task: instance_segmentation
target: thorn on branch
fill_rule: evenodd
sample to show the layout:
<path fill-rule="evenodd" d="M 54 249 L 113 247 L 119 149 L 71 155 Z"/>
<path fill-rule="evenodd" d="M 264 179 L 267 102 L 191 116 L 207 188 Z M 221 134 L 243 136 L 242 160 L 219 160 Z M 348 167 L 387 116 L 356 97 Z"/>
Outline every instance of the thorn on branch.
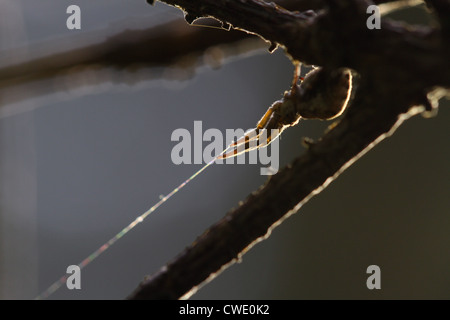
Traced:
<path fill-rule="evenodd" d="M 192 14 L 188 12 L 186 12 L 184 18 L 188 24 L 192 24 L 195 20 L 199 18 L 197 15 Z"/>
<path fill-rule="evenodd" d="M 439 99 L 442 98 L 438 95 L 437 99 L 434 94 L 435 93 L 431 92 L 429 93 L 424 93 L 421 98 L 420 105 L 421 103 L 424 107 L 426 109 L 422 112 L 422 116 L 425 118 L 431 118 L 437 116 L 439 107 Z"/>
<path fill-rule="evenodd" d="M 430 100 L 429 101 L 427 97 L 424 97 L 423 104 L 425 108 L 425 111 L 430 112 L 432 112 L 435 108 L 436 110 L 438 106 L 437 105 L 433 105 Z"/>
<path fill-rule="evenodd" d="M 272 53 L 278 48 L 278 44 L 276 42 L 272 42 L 271 41 L 270 46 L 268 49 L 269 52 Z"/>
<path fill-rule="evenodd" d="M 232 25 L 226 22 L 222 21 L 221 22 L 221 28 L 227 31 L 230 31 L 232 26 L 230 26 Z"/>

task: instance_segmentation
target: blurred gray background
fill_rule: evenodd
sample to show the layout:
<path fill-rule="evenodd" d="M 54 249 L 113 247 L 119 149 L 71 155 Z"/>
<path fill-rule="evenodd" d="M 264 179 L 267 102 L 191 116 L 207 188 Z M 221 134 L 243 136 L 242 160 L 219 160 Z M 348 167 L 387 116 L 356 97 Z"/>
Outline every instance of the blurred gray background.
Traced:
<path fill-rule="evenodd" d="M 0 297 L 4 299 L 32 299 L 64 274 L 68 266 L 80 262 L 175 187 L 199 169 L 200 165 L 173 165 L 170 155 L 175 143 L 169 138 L 176 128 L 185 128 L 192 132 L 194 120 L 203 120 L 203 129 L 252 128 L 272 102 L 278 99 L 289 86 L 293 67 L 281 49 L 272 54 L 261 49 L 254 54 L 231 61 L 218 70 L 201 67 L 193 78 L 184 82 L 153 79 L 132 85 L 119 82 L 126 74 L 114 74 L 115 81 L 82 88 L 64 90 L 11 104 L 0 104 Z M 394 136 L 383 142 L 352 166 L 325 190 L 275 230 L 269 239 L 258 244 L 244 256 L 242 262 L 231 267 L 197 293 L 192 299 L 385 299 L 450 298 L 450 267 L 449 130 L 450 111 L 445 100 L 435 118 L 427 119 L 417 116 L 403 124 Z M 266 177 L 259 175 L 260 165 L 215 165 L 205 171 L 146 220 L 82 271 L 82 289 L 69 291 L 64 285 L 50 299 L 121 299 L 127 296 L 147 274 L 154 273 L 212 224 L 265 181 Z M 119 0 L 2 0 L 0 6 L 0 66 L 34 57 L 33 45 L 64 40 L 68 47 L 57 48 L 62 51 L 73 46 L 71 39 L 85 39 L 86 44 L 127 28 L 137 29 L 181 17 L 180 11 L 160 3 L 151 8 L 144 0 L 125 1 Z M 329 122 L 305 121 L 283 133 L 280 143 L 281 167 L 305 151 L 300 143 L 302 137 L 319 138 Z M 66 28 L 66 7 L 71 4 L 80 5 L 82 12 L 82 29 L 74 32 Z M 381 290 L 368 291 L 366 268 L 373 263 L 381 267 Z M 0 98 L 34 89 L 26 86 L 0 93 Z M 412 20 L 421 18 L 417 9 L 400 16 Z M 156 78 L 148 69 L 148 79 Z M 22 54 L 7 55 L 18 50 Z"/>

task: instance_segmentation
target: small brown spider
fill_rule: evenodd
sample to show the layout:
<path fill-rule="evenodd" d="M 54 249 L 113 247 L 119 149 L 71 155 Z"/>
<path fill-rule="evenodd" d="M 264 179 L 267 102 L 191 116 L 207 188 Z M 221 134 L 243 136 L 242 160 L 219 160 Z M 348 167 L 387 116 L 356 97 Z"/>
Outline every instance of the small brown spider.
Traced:
<path fill-rule="evenodd" d="M 275 139 L 287 128 L 295 125 L 302 119 L 314 119 L 329 120 L 341 115 L 347 106 L 350 98 L 352 87 L 352 76 L 349 69 L 337 69 L 331 70 L 324 68 L 316 68 L 309 72 L 304 78 L 300 78 L 300 67 L 298 63 L 295 69 L 293 83 L 290 91 L 286 91 L 282 99 L 273 103 L 258 123 L 255 129 L 248 130 L 245 135 L 230 145 L 231 151 L 219 156 L 218 159 L 233 157 L 252 150 L 256 148 L 266 147 Z M 266 140 L 263 134 L 268 134 Z M 303 81 L 298 85 L 299 79 Z M 252 147 L 250 142 L 253 142 Z M 261 136 L 263 140 L 261 143 Z"/>

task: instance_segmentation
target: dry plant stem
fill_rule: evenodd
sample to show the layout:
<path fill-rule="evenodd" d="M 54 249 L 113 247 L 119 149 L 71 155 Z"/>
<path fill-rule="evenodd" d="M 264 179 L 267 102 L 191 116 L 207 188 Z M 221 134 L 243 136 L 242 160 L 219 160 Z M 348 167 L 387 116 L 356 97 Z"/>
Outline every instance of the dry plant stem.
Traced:
<path fill-rule="evenodd" d="M 178 5 L 194 16 L 213 16 L 272 41 L 282 44 L 294 59 L 331 67 L 351 67 L 359 73 L 360 82 L 353 101 L 343 118 L 316 143 L 311 145 L 307 152 L 267 181 L 265 185 L 251 195 L 238 207 L 227 213 L 225 217 L 207 230 L 191 245 L 154 275 L 144 280 L 128 299 L 172 299 L 187 298 L 228 266 L 236 261 L 257 242 L 267 237 L 271 230 L 296 211 L 313 196 L 317 194 L 362 155 L 394 131 L 401 123 L 414 105 L 423 104 L 430 108 L 426 94 L 433 86 L 450 87 L 449 43 L 439 30 L 429 28 L 411 29 L 389 22 L 383 22 L 381 30 L 368 30 L 365 23 L 367 18 L 365 11 L 369 2 L 353 0 L 329 1 L 329 9 L 314 17 L 289 12 L 256 0 L 167 0 L 166 3 Z"/>

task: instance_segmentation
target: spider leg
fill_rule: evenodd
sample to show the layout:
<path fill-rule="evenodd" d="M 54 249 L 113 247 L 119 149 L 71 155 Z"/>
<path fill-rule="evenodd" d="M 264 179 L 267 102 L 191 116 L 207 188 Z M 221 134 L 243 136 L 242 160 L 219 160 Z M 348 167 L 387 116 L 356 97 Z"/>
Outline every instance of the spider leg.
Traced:
<path fill-rule="evenodd" d="M 286 127 L 297 123 L 300 118 L 290 119 L 291 117 L 286 117 L 286 111 L 281 114 L 282 110 L 289 109 L 290 105 L 285 99 L 276 102 L 269 108 L 257 124 L 256 128 L 248 131 L 243 136 L 232 143 L 228 147 L 229 151 L 217 157 L 217 159 L 223 159 L 233 157 L 260 148 L 268 146 L 275 138 L 277 138 Z M 301 64 L 296 62 L 292 84 L 291 95 L 296 95 L 298 86 L 297 83 L 300 78 L 301 70 Z M 273 134 L 272 129 L 278 130 Z"/>
<path fill-rule="evenodd" d="M 240 138 L 228 146 L 232 149 L 224 154 L 219 156 L 218 159 L 223 159 L 232 157 L 237 156 L 250 151 L 269 145 L 271 141 L 277 137 L 281 133 L 282 129 L 280 131 L 279 124 L 279 118 L 273 106 L 269 108 L 269 109 L 258 123 L 256 128 L 248 131 Z M 277 129 L 278 131 L 272 138 L 272 129 Z"/>
<path fill-rule="evenodd" d="M 229 147 L 235 147 L 241 145 L 245 143 L 249 143 L 250 141 L 257 140 L 261 134 L 259 129 L 250 129 L 240 138 L 229 145 Z"/>
<path fill-rule="evenodd" d="M 251 141 L 247 139 L 237 144 L 231 145 L 230 144 L 229 148 L 233 148 L 228 152 L 222 155 L 218 156 L 218 159 L 222 159 L 234 157 L 242 154 L 256 149 L 259 148 L 258 141 L 255 141 L 255 139 L 252 139 Z M 245 136 L 241 138 L 240 137 L 239 141 L 246 138 L 246 136 Z M 251 145 L 250 144 L 251 142 L 255 142 Z"/>
<path fill-rule="evenodd" d="M 260 129 L 262 129 L 266 127 L 268 122 L 275 110 L 274 109 L 272 105 L 266 112 L 264 115 L 257 124 L 256 128 L 248 131 L 240 138 L 236 141 L 232 143 L 231 143 L 229 147 L 232 147 L 240 145 L 247 142 L 259 139 L 260 133 Z"/>

